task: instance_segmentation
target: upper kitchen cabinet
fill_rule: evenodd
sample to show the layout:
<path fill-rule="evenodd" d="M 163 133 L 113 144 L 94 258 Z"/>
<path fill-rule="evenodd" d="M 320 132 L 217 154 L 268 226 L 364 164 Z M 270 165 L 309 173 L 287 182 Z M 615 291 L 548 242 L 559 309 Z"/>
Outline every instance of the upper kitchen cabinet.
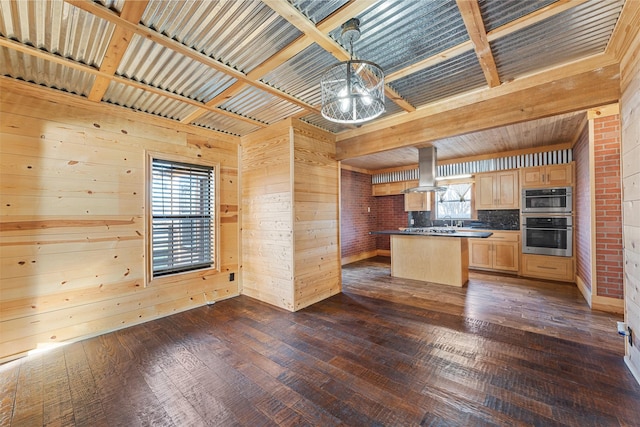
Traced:
<path fill-rule="evenodd" d="M 475 210 L 508 209 L 519 209 L 520 200 L 519 195 L 519 179 L 518 170 L 509 170 L 505 171 L 476 174 L 475 179 Z"/>
<path fill-rule="evenodd" d="M 427 192 L 413 192 L 411 193 L 406 193 L 404 196 L 404 204 L 406 212 L 421 211 L 426 211 L 430 210 L 431 200 L 431 193 Z"/>
<path fill-rule="evenodd" d="M 566 164 L 562 164 L 530 167 L 520 169 L 520 181 L 523 188 L 530 187 L 544 187 L 565 186 L 569 186 L 573 184 L 573 163 Z"/>
<path fill-rule="evenodd" d="M 418 185 L 418 180 L 413 180 L 411 181 L 403 181 L 386 183 L 376 184 L 372 184 L 372 196 L 380 196 L 397 195 L 402 194 L 404 190 L 414 187 Z"/>

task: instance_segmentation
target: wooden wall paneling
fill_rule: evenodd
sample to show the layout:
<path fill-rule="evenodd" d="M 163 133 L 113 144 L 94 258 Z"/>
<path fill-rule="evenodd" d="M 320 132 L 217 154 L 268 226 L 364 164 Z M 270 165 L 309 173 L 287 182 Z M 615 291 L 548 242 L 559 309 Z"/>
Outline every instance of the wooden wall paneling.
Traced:
<path fill-rule="evenodd" d="M 295 257 L 295 269 L 294 282 L 296 311 L 337 293 L 341 292 L 341 268 L 339 238 L 339 189 L 340 171 L 339 164 L 335 159 L 335 142 L 333 136 L 297 120 L 292 122 L 293 126 L 294 169 Z M 315 240 L 315 245 L 308 244 Z"/>
<path fill-rule="evenodd" d="M 339 222 L 338 187 L 339 183 L 339 165 L 335 158 L 335 147 L 333 136 L 296 120 L 287 120 L 243 138 L 242 145 L 242 260 L 243 293 L 288 310 L 295 311 L 340 291 Z"/>
<path fill-rule="evenodd" d="M 153 140 L 160 143 L 158 147 L 168 149 L 167 145 L 185 145 L 189 135 L 205 138 L 213 145 L 223 142 L 235 145 L 239 142 L 237 137 L 223 133 L 180 123 L 172 120 L 105 103 L 98 104 L 77 96 L 19 81 L 8 77 L 0 76 L 0 101 L 3 105 L 3 112 L 24 111 L 23 100 L 32 98 L 34 91 L 38 91 L 37 103 L 29 102 L 30 107 L 28 116 L 49 121 L 47 128 L 59 126 L 63 133 L 65 128 L 55 117 L 73 117 L 71 121 L 64 122 L 67 128 L 77 131 L 81 134 L 90 132 L 94 128 L 108 131 L 116 135 L 127 135 L 121 141 L 125 146 L 142 142 L 143 146 L 150 143 L 148 137 L 153 134 Z M 86 123 L 91 126 L 75 127 L 75 122 Z M 48 116 L 51 106 L 55 106 L 56 114 Z M 91 145 L 101 141 L 91 139 Z M 31 131 L 38 131 L 37 127 Z M 145 147 L 151 149 L 156 147 Z"/>
<path fill-rule="evenodd" d="M 291 178 L 292 172 L 292 155 L 289 128 L 286 124 L 268 128 L 254 133 L 242 140 L 241 149 L 242 246 L 242 285 L 244 294 L 291 311 L 294 307 L 292 286 L 293 276 L 293 220 L 292 209 L 293 199 Z"/>
<path fill-rule="evenodd" d="M 615 45 L 620 51 L 620 67 L 621 97 L 620 106 L 622 154 L 622 175 L 623 187 L 622 191 L 623 215 L 624 263 L 625 320 L 634 332 L 634 346 L 625 343 L 625 361 L 638 382 L 640 382 L 640 299 L 639 295 L 640 289 L 640 221 L 640 162 L 640 19 L 640 4 L 636 2 L 627 2 L 624 7 L 630 11 L 624 15 L 632 19 L 621 24 L 616 39 L 623 41 Z"/>
<path fill-rule="evenodd" d="M 13 358 L 40 345 L 91 336 L 199 306 L 209 301 L 238 295 L 238 281 L 230 282 L 228 272 L 237 271 L 239 256 L 238 231 L 237 139 L 189 126 L 175 126 L 168 120 L 148 118 L 141 122 L 133 110 L 88 102 L 46 89 L 0 78 L 0 163 L 0 329 L 0 361 Z M 144 225 L 145 158 L 147 150 L 220 163 L 219 205 L 221 274 L 214 270 L 196 272 L 162 278 L 147 287 L 144 280 L 146 233 Z"/>
<path fill-rule="evenodd" d="M 3 321 L 3 335 L 0 350 L 3 354 L 9 354 L 14 348 L 24 348 L 32 345 L 54 341 L 95 335 L 110 330 L 139 323 L 180 311 L 202 305 L 206 302 L 202 285 L 197 281 L 173 283 L 169 286 L 158 287 L 150 291 L 142 291 L 119 297 L 80 305 L 73 307 L 73 315 L 65 315 L 57 310 L 26 317 Z"/>

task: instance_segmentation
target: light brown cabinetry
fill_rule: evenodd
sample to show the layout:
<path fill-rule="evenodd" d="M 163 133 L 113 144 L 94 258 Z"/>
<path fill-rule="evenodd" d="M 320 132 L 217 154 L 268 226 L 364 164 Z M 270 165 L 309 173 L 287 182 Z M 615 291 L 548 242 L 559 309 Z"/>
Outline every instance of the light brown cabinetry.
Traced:
<path fill-rule="evenodd" d="M 506 171 L 476 174 L 475 179 L 475 210 L 506 209 L 518 209 L 520 204 L 519 191 L 519 177 L 518 170 L 510 170 Z"/>
<path fill-rule="evenodd" d="M 387 183 L 377 184 L 372 184 L 372 196 L 379 196 L 398 195 L 403 193 L 403 191 L 409 188 L 416 187 L 418 183 L 417 179 L 412 181 L 404 181 Z"/>
<path fill-rule="evenodd" d="M 427 192 L 416 192 L 414 193 L 406 193 L 404 196 L 404 209 L 406 212 L 417 211 L 425 211 L 430 210 L 431 198 L 431 193 Z"/>
<path fill-rule="evenodd" d="M 493 235 L 488 238 L 477 238 L 469 239 L 469 267 L 474 268 L 503 271 L 518 272 L 519 268 L 520 248 L 520 231 L 493 231 Z"/>
<path fill-rule="evenodd" d="M 542 255 L 526 254 L 522 254 L 522 265 L 521 276 L 533 277 L 552 280 L 565 281 L 574 282 L 574 259 L 571 257 L 562 257 Z"/>
<path fill-rule="evenodd" d="M 531 187 L 564 186 L 569 186 L 573 184 L 573 163 L 569 163 L 567 164 L 549 165 L 524 168 L 520 170 L 520 180 L 522 188 Z"/>

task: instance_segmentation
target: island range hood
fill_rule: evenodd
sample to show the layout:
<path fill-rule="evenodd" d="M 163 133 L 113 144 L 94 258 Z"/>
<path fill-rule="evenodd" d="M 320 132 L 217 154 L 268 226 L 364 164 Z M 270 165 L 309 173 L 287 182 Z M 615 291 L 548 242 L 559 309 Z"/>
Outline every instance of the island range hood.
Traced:
<path fill-rule="evenodd" d="M 436 184 L 437 166 L 436 148 L 434 147 L 418 148 L 419 160 L 419 179 L 417 187 L 410 188 L 405 190 L 404 193 L 421 192 L 446 191 L 446 187 L 438 187 Z"/>

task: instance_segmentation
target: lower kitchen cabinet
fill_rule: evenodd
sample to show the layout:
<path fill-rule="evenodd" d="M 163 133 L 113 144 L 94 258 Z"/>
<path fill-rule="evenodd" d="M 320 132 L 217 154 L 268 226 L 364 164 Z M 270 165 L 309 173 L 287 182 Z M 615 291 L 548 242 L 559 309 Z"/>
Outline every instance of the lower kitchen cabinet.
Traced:
<path fill-rule="evenodd" d="M 522 254 L 522 265 L 521 274 L 522 276 L 539 278 L 552 280 L 574 282 L 574 259 L 571 257 L 565 257 L 542 255 Z"/>
<path fill-rule="evenodd" d="M 519 268 L 520 250 L 520 231 L 492 231 L 493 235 L 488 238 L 477 238 L 469 239 L 469 267 L 474 268 L 499 271 L 518 272 Z"/>

